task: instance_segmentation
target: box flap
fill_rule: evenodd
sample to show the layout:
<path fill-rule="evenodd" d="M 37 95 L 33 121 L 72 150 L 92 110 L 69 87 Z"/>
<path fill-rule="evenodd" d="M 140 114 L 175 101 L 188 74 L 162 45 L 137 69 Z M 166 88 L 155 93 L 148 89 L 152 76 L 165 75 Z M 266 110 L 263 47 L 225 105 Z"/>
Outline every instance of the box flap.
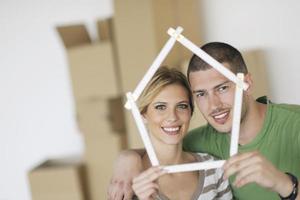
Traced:
<path fill-rule="evenodd" d="M 66 48 L 68 48 L 85 44 L 89 44 L 91 43 L 91 39 L 87 31 L 86 27 L 82 24 L 80 24 L 76 25 L 60 26 L 56 27 L 56 29 L 60 36 Z"/>
<path fill-rule="evenodd" d="M 101 20 L 97 21 L 97 27 L 100 41 L 112 41 L 112 35 L 113 37 L 112 28 L 113 19 L 111 18 L 107 18 L 109 19 Z"/>

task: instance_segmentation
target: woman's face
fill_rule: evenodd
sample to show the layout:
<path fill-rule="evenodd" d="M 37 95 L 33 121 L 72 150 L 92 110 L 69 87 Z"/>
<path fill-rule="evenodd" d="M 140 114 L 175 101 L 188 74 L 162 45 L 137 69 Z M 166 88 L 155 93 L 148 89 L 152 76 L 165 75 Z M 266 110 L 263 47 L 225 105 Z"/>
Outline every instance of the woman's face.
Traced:
<path fill-rule="evenodd" d="M 186 89 L 182 86 L 177 84 L 173 84 L 165 87 L 160 92 L 153 100 L 148 106 L 147 111 L 144 115 L 145 120 L 150 132 L 154 138 L 166 144 L 177 144 L 181 142 L 183 138 L 186 134 L 188 129 L 191 116 L 191 110 L 188 95 Z"/>

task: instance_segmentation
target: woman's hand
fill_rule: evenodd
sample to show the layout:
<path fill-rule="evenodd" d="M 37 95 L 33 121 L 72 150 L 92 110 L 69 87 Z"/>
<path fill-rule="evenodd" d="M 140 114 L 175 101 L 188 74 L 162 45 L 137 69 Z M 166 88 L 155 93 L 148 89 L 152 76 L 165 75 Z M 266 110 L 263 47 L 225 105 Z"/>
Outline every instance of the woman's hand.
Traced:
<path fill-rule="evenodd" d="M 133 183 L 132 187 L 135 193 L 138 197 L 141 200 L 151 200 L 153 199 L 153 195 L 157 194 L 157 192 L 159 187 L 156 181 L 159 177 L 167 173 L 165 170 L 164 170 L 159 166 L 154 166 L 156 167 L 152 167 L 143 172 L 139 175 L 133 179 Z"/>

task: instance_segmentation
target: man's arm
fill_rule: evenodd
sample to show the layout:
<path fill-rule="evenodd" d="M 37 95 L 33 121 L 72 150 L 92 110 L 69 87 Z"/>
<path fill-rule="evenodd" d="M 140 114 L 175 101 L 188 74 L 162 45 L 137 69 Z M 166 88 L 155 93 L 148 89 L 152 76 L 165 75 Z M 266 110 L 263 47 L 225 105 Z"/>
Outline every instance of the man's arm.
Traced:
<path fill-rule="evenodd" d="M 132 183 L 133 178 L 138 175 L 141 171 L 143 171 L 142 161 L 142 157 L 145 153 L 145 149 L 136 149 L 132 150 L 126 150 L 121 152 L 117 158 L 114 164 L 113 174 L 110 183 L 108 187 L 108 199 L 111 200 L 128 200 L 132 199 L 133 196 Z"/>
<path fill-rule="evenodd" d="M 234 156 L 228 159 L 223 167 L 225 172 L 224 175 L 224 179 L 227 179 L 230 175 L 236 174 L 235 182 L 232 184 L 236 187 L 241 187 L 249 183 L 253 183 L 254 182 L 259 185 L 263 187 L 267 188 L 279 194 L 283 197 L 287 197 L 291 193 L 293 189 L 293 184 L 289 176 L 283 172 L 279 170 L 270 162 L 265 158 L 257 151 L 252 151 L 254 152 L 241 153 Z M 295 199 L 300 200 L 300 195 Z"/>

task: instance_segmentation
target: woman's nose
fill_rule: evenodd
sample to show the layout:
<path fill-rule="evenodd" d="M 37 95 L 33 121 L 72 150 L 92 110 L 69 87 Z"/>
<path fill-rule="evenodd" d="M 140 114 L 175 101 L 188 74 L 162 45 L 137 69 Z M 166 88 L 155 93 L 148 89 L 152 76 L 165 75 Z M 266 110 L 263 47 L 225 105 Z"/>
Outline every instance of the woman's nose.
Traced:
<path fill-rule="evenodd" d="M 173 109 L 169 111 L 167 116 L 167 120 L 166 118 L 167 122 L 173 122 L 177 120 L 178 118 L 175 108 L 173 111 Z"/>

